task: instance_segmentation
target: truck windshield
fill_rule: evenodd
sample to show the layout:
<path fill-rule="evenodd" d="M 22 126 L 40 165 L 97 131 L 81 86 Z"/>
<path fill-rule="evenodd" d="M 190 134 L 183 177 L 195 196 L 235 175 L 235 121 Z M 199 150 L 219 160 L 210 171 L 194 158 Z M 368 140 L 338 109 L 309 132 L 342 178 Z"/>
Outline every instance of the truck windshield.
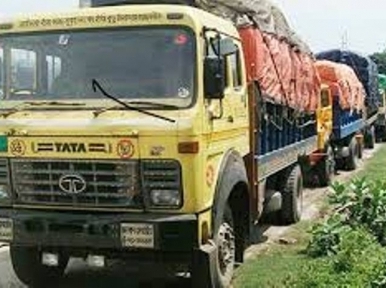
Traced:
<path fill-rule="evenodd" d="M 71 31 L 61 32 L 50 32 L 18 35 L 2 36 L 0 42 L 2 71 L 10 71 L 6 79 L 2 79 L 1 83 L 8 83 L 2 90 L 5 100 L 22 100 L 99 99 L 104 97 L 92 91 L 92 79 L 97 79 L 113 94 L 120 98 L 128 101 L 137 100 L 154 100 L 161 103 L 168 102 L 180 107 L 185 107 L 191 104 L 194 95 L 195 43 L 193 34 L 190 30 L 182 28 L 159 27 L 155 28 L 137 28 Z"/>

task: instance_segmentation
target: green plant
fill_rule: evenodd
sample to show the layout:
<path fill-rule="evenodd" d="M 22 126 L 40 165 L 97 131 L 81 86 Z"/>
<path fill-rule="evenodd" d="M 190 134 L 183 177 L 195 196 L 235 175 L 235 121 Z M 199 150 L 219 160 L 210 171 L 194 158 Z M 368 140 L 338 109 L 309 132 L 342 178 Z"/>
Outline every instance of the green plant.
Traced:
<path fill-rule="evenodd" d="M 349 232 L 351 228 L 349 226 L 343 225 L 342 217 L 338 214 L 337 214 L 322 223 L 319 223 L 313 226 L 311 230 L 312 237 L 310 241 L 306 250 L 307 254 L 312 257 L 319 257 L 335 255 L 338 251 L 338 248 L 341 241 L 342 234 Z"/>
<path fill-rule="evenodd" d="M 337 183 L 333 185 L 333 192 L 329 197 L 330 203 L 336 206 L 336 213 L 345 216 L 345 222 L 352 226 L 364 226 L 375 236 L 382 245 L 386 245 L 386 182 L 374 181 L 376 182 L 368 182 L 365 178 L 353 180 L 349 185 L 345 185 Z"/>
<path fill-rule="evenodd" d="M 386 251 L 366 229 L 360 228 L 352 228 L 344 224 L 343 226 L 349 227 L 346 231 L 339 233 L 339 243 L 336 247 L 334 253 L 327 257 L 313 258 L 305 262 L 297 276 L 289 278 L 286 283 L 286 287 L 371 287 L 382 287 L 385 279 L 385 265 Z"/>

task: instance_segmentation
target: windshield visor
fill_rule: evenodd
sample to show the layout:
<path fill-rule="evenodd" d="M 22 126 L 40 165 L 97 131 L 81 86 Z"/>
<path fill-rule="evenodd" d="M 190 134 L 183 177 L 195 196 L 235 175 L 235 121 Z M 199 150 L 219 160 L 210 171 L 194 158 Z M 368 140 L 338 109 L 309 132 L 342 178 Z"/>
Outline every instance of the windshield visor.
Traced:
<path fill-rule="evenodd" d="M 195 47 L 194 34 L 188 29 L 177 27 L 159 27 L 155 28 L 132 28 L 109 30 L 96 30 L 41 33 L 5 36 L 0 38 L 0 54 L 2 71 L 7 71 L 0 81 L 9 85 L 2 85 L 2 95 L 5 100 L 26 100 L 100 99 L 104 97 L 92 91 L 92 79 L 97 79 L 112 94 L 124 100 L 150 100 L 162 103 L 171 103 L 182 108 L 191 105 L 194 97 Z"/>

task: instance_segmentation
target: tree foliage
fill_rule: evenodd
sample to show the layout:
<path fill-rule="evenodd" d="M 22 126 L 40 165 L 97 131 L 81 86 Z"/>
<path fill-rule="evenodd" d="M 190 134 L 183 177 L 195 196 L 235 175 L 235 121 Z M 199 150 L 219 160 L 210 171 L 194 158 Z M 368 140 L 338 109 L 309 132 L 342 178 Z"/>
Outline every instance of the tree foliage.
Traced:
<path fill-rule="evenodd" d="M 386 74 L 386 50 L 382 51 L 384 52 L 377 52 L 371 55 L 370 56 L 370 57 L 378 66 L 379 73 L 384 74 Z"/>

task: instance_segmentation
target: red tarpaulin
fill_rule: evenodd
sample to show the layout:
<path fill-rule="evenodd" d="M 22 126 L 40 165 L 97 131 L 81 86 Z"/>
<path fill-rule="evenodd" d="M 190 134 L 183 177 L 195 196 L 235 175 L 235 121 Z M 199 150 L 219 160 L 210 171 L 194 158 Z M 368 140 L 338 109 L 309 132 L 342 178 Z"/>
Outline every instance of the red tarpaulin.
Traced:
<path fill-rule="evenodd" d="M 322 83 L 330 86 L 334 96 L 338 94 L 339 96 L 339 102 L 342 109 L 358 110 L 359 111 L 364 108 L 365 91 L 363 86 L 356 75 L 352 68 L 344 64 L 341 64 L 325 60 L 315 62 L 315 66 L 318 71 L 322 81 Z"/>
<path fill-rule="evenodd" d="M 255 81 L 259 82 L 261 88 L 265 99 L 278 104 L 285 105 L 300 111 L 312 112 L 316 110 L 320 91 L 320 81 L 315 67 L 313 57 L 294 48 L 284 39 L 280 39 L 274 35 L 262 32 L 254 27 L 251 26 L 238 29 L 242 39 L 247 66 L 247 73 L 249 82 Z"/>

